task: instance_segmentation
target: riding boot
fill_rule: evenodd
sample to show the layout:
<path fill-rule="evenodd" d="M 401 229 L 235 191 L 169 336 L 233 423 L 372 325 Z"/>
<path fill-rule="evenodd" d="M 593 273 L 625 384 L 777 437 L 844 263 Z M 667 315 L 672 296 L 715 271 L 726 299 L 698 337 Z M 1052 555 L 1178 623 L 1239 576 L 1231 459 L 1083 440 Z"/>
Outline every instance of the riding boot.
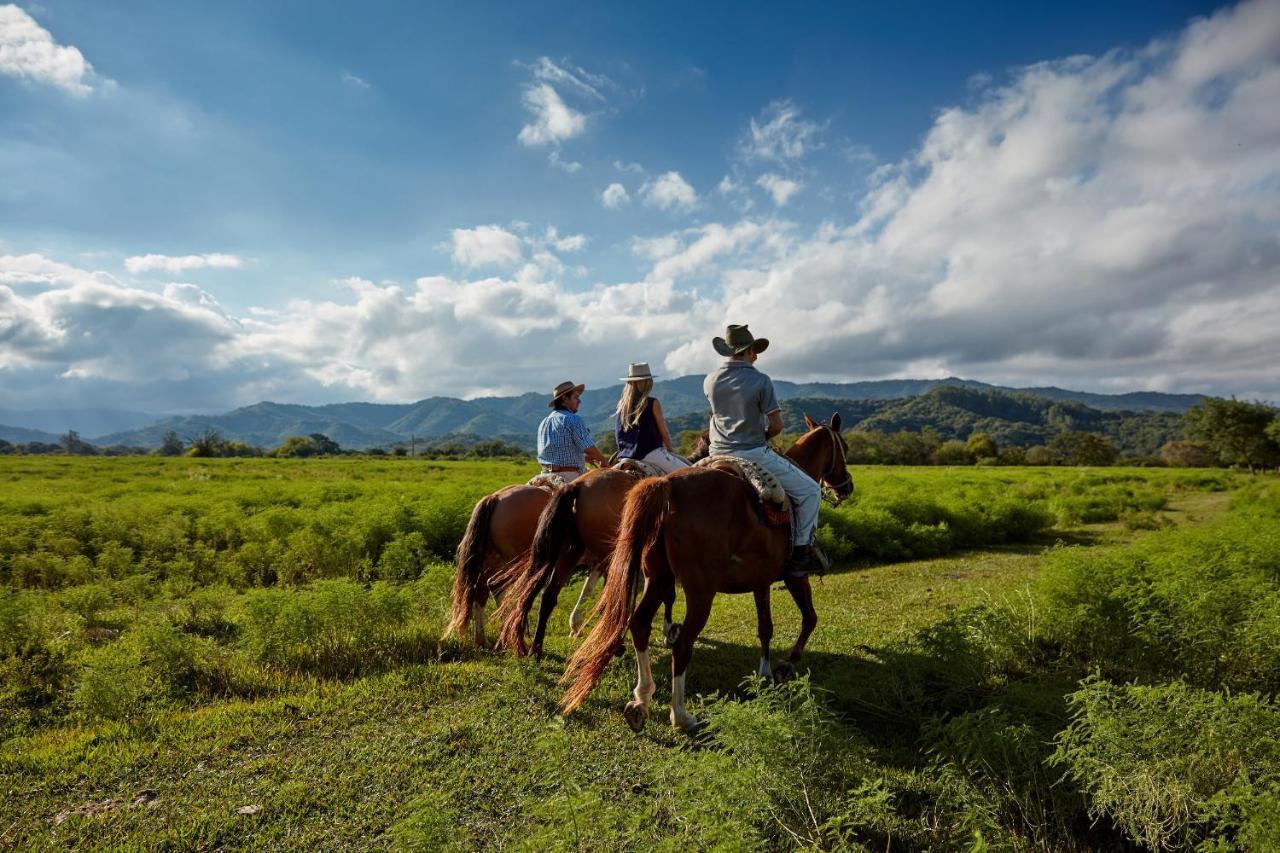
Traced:
<path fill-rule="evenodd" d="M 828 562 L 816 544 L 810 545 L 799 545 L 793 546 L 790 559 L 787 564 L 786 569 L 787 577 L 802 578 L 814 574 L 824 574 L 828 568 Z"/>

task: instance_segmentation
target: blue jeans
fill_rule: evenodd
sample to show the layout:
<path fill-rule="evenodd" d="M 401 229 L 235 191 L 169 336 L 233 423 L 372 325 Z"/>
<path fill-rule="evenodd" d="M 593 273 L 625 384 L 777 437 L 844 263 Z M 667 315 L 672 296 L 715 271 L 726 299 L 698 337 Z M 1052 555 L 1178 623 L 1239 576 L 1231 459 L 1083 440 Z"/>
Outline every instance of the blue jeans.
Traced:
<path fill-rule="evenodd" d="M 821 486 L 790 460 L 782 456 L 768 446 L 744 450 L 734 450 L 724 454 L 715 453 L 711 455 L 733 455 L 757 463 L 777 477 L 792 503 L 794 517 L 793 524 L 793 545 L 810 545 L 814 541 L 821 500 Z"/>

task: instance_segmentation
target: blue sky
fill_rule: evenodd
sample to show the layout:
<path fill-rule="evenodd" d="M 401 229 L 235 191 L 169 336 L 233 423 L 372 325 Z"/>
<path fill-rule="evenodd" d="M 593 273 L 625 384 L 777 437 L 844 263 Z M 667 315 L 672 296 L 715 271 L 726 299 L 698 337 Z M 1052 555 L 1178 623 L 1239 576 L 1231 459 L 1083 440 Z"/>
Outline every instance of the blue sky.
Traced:
<path fill-rule="evenodd" d="M 667 375 L 700 371 L 715 361 L 707 340 L 728 322 L 746 322 L 781 345 L 767 370 L 792 380 L 957 375 L 1013 384 L 1049 383 L 1109 392 L 1151 388 L 1280 397 L 1275 376 L 1280 165 L 1280 4 L 757 4 L 273 4 L 76 3 L 0 4 L 0 403 L 13 408 L 96 404 L 163 411 L 222 408 L 263 399 L 309 402 L 503 393 L 548 387 L 568 375 L 596 385 L 613 381 L 631 360 L 649 360 Z"/>

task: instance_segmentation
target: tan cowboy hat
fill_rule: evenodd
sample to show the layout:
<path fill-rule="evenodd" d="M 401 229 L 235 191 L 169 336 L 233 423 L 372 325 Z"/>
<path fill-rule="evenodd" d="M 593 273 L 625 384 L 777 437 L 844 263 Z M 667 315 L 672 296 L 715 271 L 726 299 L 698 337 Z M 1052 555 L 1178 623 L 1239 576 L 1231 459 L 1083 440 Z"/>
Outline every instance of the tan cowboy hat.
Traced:
<path fill-rule="evenodd" d="M 630 382 L 647 380 L 651 380 L 655 378 L 651 371 L 648 363 L 644 362 L 638 363 L 630 363 L 628 369 L 628 375 L 621 380 L 625 382 Z"/>
<path fill-rule="evenodd" d="M 553 391 L 551 400 L 548 404 L 548 407 L 554 407 L 555 403 L 562 397 L 575 391 L 581 394 L 585 389 L 585 385 L 581 384 L 575 384 L 571 380 L 567 380 L 558 384 Z"/>
<path fill-rule="evenodd" d="M 717 337 L 713 339 L 713 346 L 719 354 L 726 357 L 736 355 L 750 348 L 754 348 L 755 352 L 760 353 L 767 349 L 770 341 L 766 338 L 755 338 L 748 329 L 747 325 L 728 325 L 724 338 Z"/>

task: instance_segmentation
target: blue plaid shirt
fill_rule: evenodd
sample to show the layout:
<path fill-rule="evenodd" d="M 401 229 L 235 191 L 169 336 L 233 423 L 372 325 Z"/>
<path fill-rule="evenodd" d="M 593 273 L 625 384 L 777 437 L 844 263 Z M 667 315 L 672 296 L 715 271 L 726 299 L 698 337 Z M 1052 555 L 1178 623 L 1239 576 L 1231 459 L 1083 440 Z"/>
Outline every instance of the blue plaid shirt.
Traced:
<path fill-rule="evenodd" d="M 560 408 L 551 412 L 539 425 L 537 459 L 540 464 L 554 466 L 583 468 L 585 449 L 594 446 L 594 441 L 584 421 L 575 413 Z"/>

